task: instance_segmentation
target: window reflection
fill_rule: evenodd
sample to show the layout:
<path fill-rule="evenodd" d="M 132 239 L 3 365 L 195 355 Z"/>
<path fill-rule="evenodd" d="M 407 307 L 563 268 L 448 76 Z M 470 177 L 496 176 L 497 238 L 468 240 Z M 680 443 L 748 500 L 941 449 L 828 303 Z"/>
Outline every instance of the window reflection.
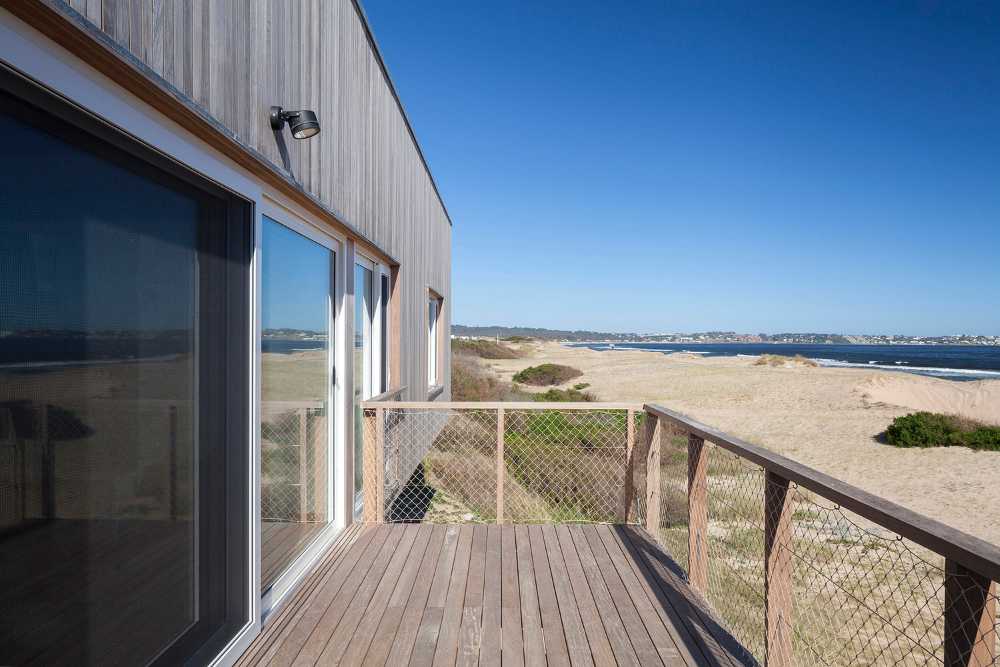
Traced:
<path fill-rule="evenodd" d="M 329 456 L 328 399 L 329 389 L 331 264 L 334 257 L 330 250 L 265 217 L 262 244 L 262 371 L 261 442 L 262 590 L 267 590 L 330 520 L 328 511 L 330 492 L 328 473 Z"/>
<path fill-rule="evenodd" d="M 199 403 L 213 388 L 199 385 L 200 349 L 216 326 L 210 312 L 226 312 L 224 291 L 207 291 L 207 264 L 212 264 L 211 230 L 225 222 L 218 202 L 67 127 L 35 128 L 21 103 L 0 94 L 0 390 L 0 591 L 0 663 L 144 664 L 200 622 L 203 637 L 221 627 L 224 611 L 202 582 L 226 576 L 225 549 L 200 558 L 196 534 L 200 523 L 212 517 L 221 536 L 226 509 L 213 509 L 197 488 L 200 462 Z M 203 482 L 219 482 L 205 469 Z"/>

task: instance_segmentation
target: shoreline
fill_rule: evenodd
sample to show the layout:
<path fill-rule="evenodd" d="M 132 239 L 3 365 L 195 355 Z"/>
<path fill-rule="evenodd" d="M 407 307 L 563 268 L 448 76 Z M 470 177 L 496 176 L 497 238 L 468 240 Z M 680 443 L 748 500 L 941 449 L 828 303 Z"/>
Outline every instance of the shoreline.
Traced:
<path fill-rule="evenodd" d="M 868 360 L 864 362 L 804 355 L 805 348 L 828 345 L 832 348 L 853 347 L 848 345 L 830 344 L 801 345 L 778 343 L 712 343 L 700 345 L 727 346 L 745 349 L 748 345 L 771 346 L 785 346 L 794 348 L 779 356 L 803 356 L 823 367 L 834 368 L 853 368 L 907 373 L 958 381 L 1000 379 L 1000 368 L 974 368 L 955 366 L 914 365 L 904 360 Z M 633 343 L 629 344 L 560 342 L 556 344 L 570 348 L 587 349 L 599 352 L 617 352 L 628 351 L 653 352 L 665 355 L 681 354 L 702 355 L 706 358 L 758 358 L 763 355 L 777 353 L 762 351 L 756 354 L 752 351 L 721 353 L 717 350 L 683 349 L 688 344 L 674 343 Z M 921 347 L 913 345 L 866 345 L 852 346 L 861 349 L 873 347 L 888 349 L 899 347 Z M 653 347 L 636 347 L 640 345 L 646 346 L 663 345 L 676 345 L 682 349 Z M 991 348 L 996 346 L 969 346 L 967 348 Z M 602 349 L 595 349 L 596 344 L 609 346 Z M 953 347 L 941 345 L 936 347 Z"/>

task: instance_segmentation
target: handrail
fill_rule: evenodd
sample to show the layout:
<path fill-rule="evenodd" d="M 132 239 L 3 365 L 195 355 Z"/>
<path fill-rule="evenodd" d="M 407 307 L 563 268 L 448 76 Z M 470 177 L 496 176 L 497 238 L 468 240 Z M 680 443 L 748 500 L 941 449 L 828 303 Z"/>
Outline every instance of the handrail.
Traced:
<path fill-rule="evenodd" d="M 501 408 L 512 410 L 624 410 L 632 409 L 638 411 L 643 409 L 643 405 L 638 403 L 586 402 L 448 402 L 426 401 L 386 401 L 370 407 L 381 407 L 391 409 L 473 409 L 495 410 Z"/>
<path fill-rule="evenodd" d="M 444 385 L 434 385 L 429 388 L 427 397 L 429 401 L 433 401 L 439 396 L 443 394 L 444 390 Z"/>
<path fill-rule="evenodd" d="M 406 385 L 394 388 L 368 399 L 362 402 L 362 406 L 366 406 L 370 403 L 384 403 L 392 400 L 397 397 L 407 389 Z"/>
<path fill-rule="evenodd" d="M 262 408 L 266 408 L 272 410 L 290 410 L 306 408 L 307 409 L 319 409 L 326 406 L 326 402 L 322 400 L 262 400 L 261 403 Z"/>
<path fill-rule="evenodd" d="M 650 414 L 676 424 L 687 432 L 717 445 L 760 466 L 766 470 L 803 487 L 873 522 L 995 581 L 1000 580 L 1000 548 L 994 545 L 821 472 L 763 448 L 722 432 L 675 411 L 655 404 L 646 404 L 643 409 Z"/>

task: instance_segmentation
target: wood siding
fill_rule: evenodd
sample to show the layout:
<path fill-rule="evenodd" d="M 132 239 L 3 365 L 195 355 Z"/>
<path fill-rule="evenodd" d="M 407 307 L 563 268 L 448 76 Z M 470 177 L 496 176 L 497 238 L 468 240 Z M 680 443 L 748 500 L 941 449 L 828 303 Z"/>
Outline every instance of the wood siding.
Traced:
<path fill-rule="evenodd" d="M 399 264 L 401 333 L 399 375 L 391 384 L 406 386 L 410 400 L 426 399 L 426 296 L 428 287 L 444 296 L 443 325 L 451 327 L 451 223 L 368 33 L 364 18 L 352 0 L 144 0 L 75 0 L 65 3 L 49 1 L 48 5 L 75 21 L 80 16 L 149 68 L 148 76 L 159 77 L 231 133 L 235 140 L 292 178 L 336 219 L 350 226 Z M 295 141 L 286 129 L 278 138 L 267 123 L 270 105 L 315 110 L 323 130 L 311 140 Z M 450 366 L 445 366 L 446 385 L 450 383 Z"/>

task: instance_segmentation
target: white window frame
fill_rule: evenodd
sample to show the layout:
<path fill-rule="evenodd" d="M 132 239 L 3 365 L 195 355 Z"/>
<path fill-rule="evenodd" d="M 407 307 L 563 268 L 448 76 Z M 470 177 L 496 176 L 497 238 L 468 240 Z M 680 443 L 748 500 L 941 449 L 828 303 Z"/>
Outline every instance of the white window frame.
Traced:
<path fill-rule="evenodd" d="M 361 324 L 367 330 L 370 347 L 369 354 L 364 361 L 363 367 L 364 373 L 362 395 L 362 400 L 366 400 L 378 394 L 375 373 L 377 352 L 375 343 L 376 339 L 376 327 L 378 303 L 378 289 L 376 291 L 378 263 L 361 254 L 356 252 L 355 257 L 355 263 L 371 272 L 372 278 L 371 310 L 372 315 L 370 320 Z M 355 280 L 355 300 L 360 297 L 360 287 Z M 356 333 L 359 322 L 354 322 L 355 331 L 351 333 Z"/>
<path fill-rule="evenodd" d="M 429 388 L 439 386 L 443 380 L 439 377 L 440 334 L 439 329 L 443 306 L 443 299 L 431 291 L 428 291 L 427 310 L 427 375 Z M 432 305 L 434 309 L 432 317 L 431 312 Z"/>
<path fill-rule="evenodd" d="M 391 332 L 392 328 L 390 303 L 392 298 L 392 285 L 391 268 L 385 264 L 379 263 L 375 275 L 375 311 L 373 325 L 373 342 L 375 350 L 373 356 L 373 372 L 377 374 L 377 381 L 373 380 L 374 396 L 388 391 L 392 386 L 393 378 L 391 372 Z M 382 284 L 383 279 L 387 281 L 388 285 L 387 293 L 383 299 Z M 382 381 L 382 372 L 385 368 L 385 382 Z"/>

